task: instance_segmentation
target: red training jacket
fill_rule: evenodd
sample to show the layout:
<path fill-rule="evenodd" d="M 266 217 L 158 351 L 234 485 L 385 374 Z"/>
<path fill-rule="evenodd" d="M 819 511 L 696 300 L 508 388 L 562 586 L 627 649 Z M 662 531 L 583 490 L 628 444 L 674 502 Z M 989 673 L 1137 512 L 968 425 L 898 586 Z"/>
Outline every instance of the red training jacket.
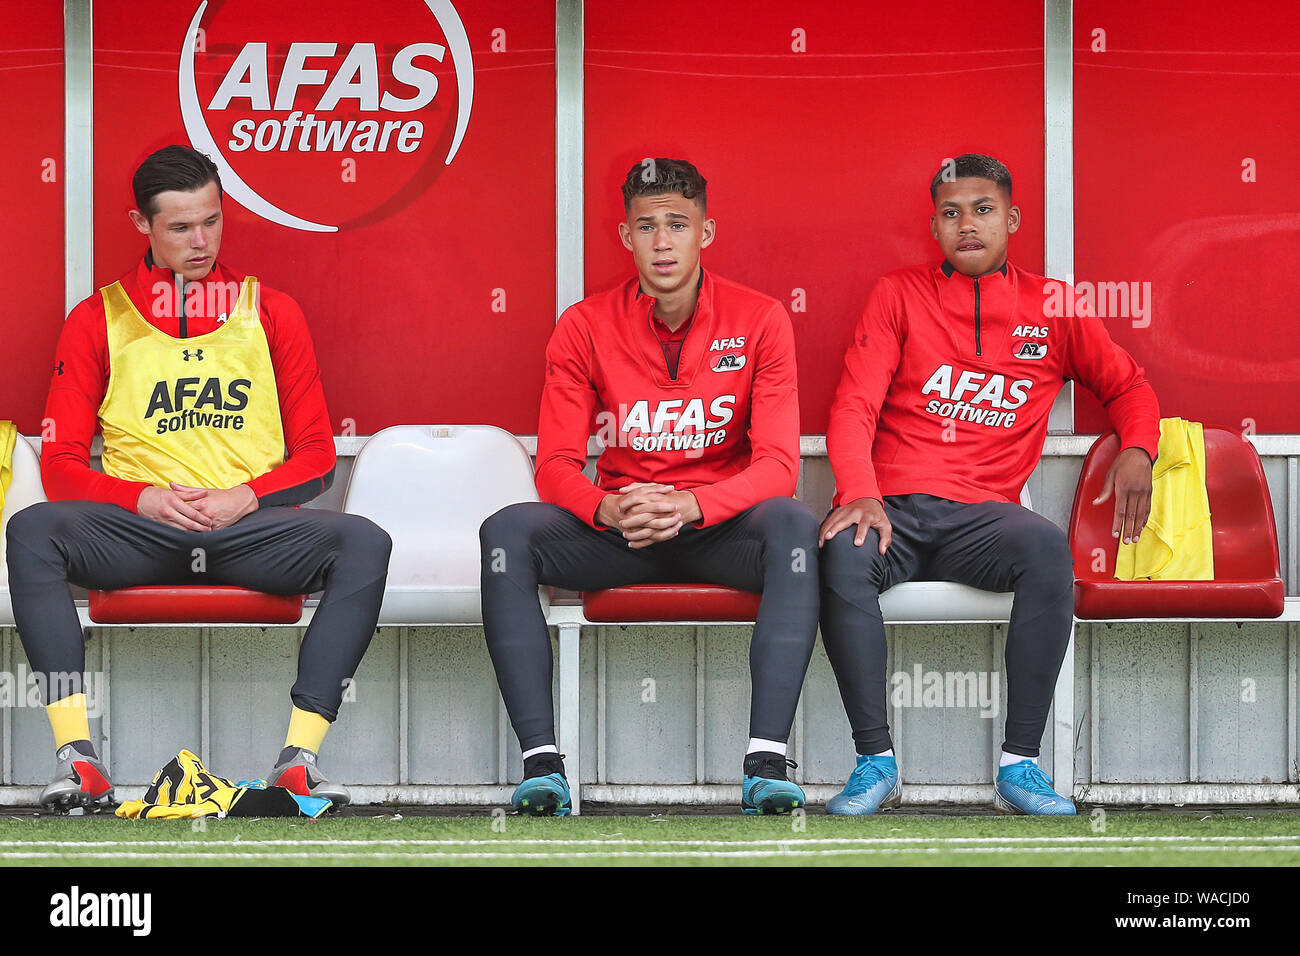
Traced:
<path fill-rule="evenodd" d="M 114 478 L 90 468 L 90 448 L 110 373 L 103 297 L 97 291 L 72 309 L 60 334 L 46 407 L 44 431 L 51 436 L 42 446 L 41 471 L 46 496 L 51 500 L 84 500 L 116 504 L 135 513 L 139 495 L 149 484 Z M 314 350 L 303 313 L 292 298 L 259 282 L 260 318 L 268 340 L 288 454 L 283 464 L 248 483 L 262 506 L 299 504 L 319 495 L 331 485 L 337 456 Z M 202 283 L 188 283 L 183 309 L 177 308 L 174 272 L 154 263 L 147 253 L 136 270 L 119 280 L 141 315 L 159 330 L 180 340 L 216 330 L 220 313 L 234 308 L 238 286 L 245 276 L 217 263 Z"/>
<path fill-rule="evenodd" d="M 632 482 L 662 482 L 694 493 L 702 513 L 701 527 L 717 524 L 768 498 L 794 494 L 799 466 L 799 423 L 794 337 L 789 315 L 777 300 L 704 271 L 692 324 L 683 341 L 676 378 L 670 377 L 661 343 L 652 326 L 655 299 L 642 293 L 635 277 L 616 288 L 585 299 L 564 311 L 548 344 L 546 376 L 539 421 L 536 484 L 542 500 L 562 506 L 596 528 L 595 514 L 604 495 Z M 595 484 L 583 474 L 592 424 L 604 448 L 597 463 Z"/>
<path fill-rule="evenodd" d="M 1021 488 L 1040 459 L 1054 399 L 1066 380 L 1078 381 L 1102 400 L 1124 447 L 1139 447 L 1155 459 L 1160 432 L 1157 397 L 1131 356 L 1111 340 L 1103 324 L 1068 285 L 1006 264 L 1001 271 L 973 280 L 945 263 L 897 270 L 882 277 L 872 291 L 856 330 L 831 412 L 827 436 L 828 450 L 837 484 L 836 505 L 863 498 L 919 493 L 970 503 L 992 500 L 1019 502 Z"/>

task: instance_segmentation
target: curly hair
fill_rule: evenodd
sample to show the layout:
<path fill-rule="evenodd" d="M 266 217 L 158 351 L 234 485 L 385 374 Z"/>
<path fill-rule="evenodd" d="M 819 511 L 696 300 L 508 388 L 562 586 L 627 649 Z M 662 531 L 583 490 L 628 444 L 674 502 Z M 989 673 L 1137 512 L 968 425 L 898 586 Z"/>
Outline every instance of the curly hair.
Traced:
<path fill-rule="evenodd" d="M 991 180 L 1010 198 L 1012 193 L 1012 178 L 1008 169 L 1001 161 L 983 154 L 966 153 L 952 159 L 946 159 L 932 180 L 930 187 L 932 203 L 937 200 L 937 191 L 941 183 L 953 181 L 960 178 L 981 178 Z"/>
<path fill-rule="evenodd" d="M 639 196 L 661 195 L 671 193 L 680 193 L 683 197 L 696 203 L 703 213 L 707 209 L 706 188 L 707 182 L 694 165 L 686 160 L 647 157 L 634 165 L 629 171 L 622 187 L 625 211 L 629 211 L 632 200 Z"/>

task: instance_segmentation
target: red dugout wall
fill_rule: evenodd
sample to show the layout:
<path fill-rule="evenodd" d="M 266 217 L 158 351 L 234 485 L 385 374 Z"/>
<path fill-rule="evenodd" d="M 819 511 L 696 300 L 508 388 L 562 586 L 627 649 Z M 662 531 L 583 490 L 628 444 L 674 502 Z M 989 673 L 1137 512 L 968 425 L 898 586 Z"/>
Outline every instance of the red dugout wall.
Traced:
<path fill-rule="evenodd" d="M 365 434 L 401 421 L 492 422 L 524 435 L 535 431 L 544 346 L 555 317 L 555 4 L 546 0 L 396 0 L 268 4 L 236 0 L 164 0 L 145 17 L 127 0 L 94 2 L 94 213 L 94 284 L 106 283 L 131 268 L 145 247 L 126 220 L 131 169 L 154 147 L 189 138 L 179 93 L 185 32 L 197 15 L 204 41 L 193 57 L 195 94 L 216 142 L 228 145 L 240 120 L 285 122 L 294 110 L 345 124 L 384 114 L 363 102 L 368 66 L 356 46 L 374 44 L 377 91 L 410 100 L 419 88 L 394 77 L 394 63 L 414 43 L 445 47 L 443 59 L 410 59 L 439 82 L 430 103 L 390 116 L 424 122 L 420 151 L 227 149 L 227 159 L 260 197 L 299 217 L 340 226 L 334 233 L 288 228 L 228 200 L 224 259 L 297 297 L 313 329 L 335 428 Z M 933 258 L 926 179 L 944 157 L 968 150 L 992 152 L 1010 164 L 1025 221 L 1011 254 L 1029 269 L 1044 268 L 1043 4 L 1033 0 L 907 5 L 664 0 L 649 19 L 616 0 L 586 0 L 584 64 L 585 289 L 594 292 L 629 274 L 630 258 L 617 242 L 618 186 L 628 167 L 650 153 L 691 157 L 708 177 L 719 237 L 704 259 L 709 267 L 782 299 L 793 312 L 800 355 L 802 431 L 822 433 L 849 333 L 874 279 L 894 267 Z M 1300 432 L 1300 412 L 1287 397 L 1300 377 L 1300 339 L 1290 315 L 1300 218 L 1289 177 L 1296 164 L 1300 12 L 1287 0 L 1266 0 L 1234 13 L 1216 5 L 1079 0 L 1074 3 L 1075 280 L 1152 283 L 1151 322 L 1111 321 L 1111 333 L 1147 367 L 1167 412 L 1270 432 Z M 0 357 L 0 414 L 36 435 L 64 305 L 63 24 L 58 4 L 30 4 L 10 20 L 3 40 L 4 112 L 12 132 L 0 153 L 8 221 L 0 278 L 8 308 Z M 473 60 L 472 112 L 452 163 L 443 163 L 459 118 L 460 77 L 437 8 L 454 7 Z M 334 54 L 301 60 L 296 97 L 277 103 L 294 45 L 336 43 Z M 266 103 L 256 103 L 257 70 L 238 58 L 254 43 L 266 43 Z M 1082 392 L 1076 400 L 1077 431 L 1105 429 L 1105 414 Z M 239 62 L 242 95 L 215 109 L 212 104 Z M 339 103 L 321 111 L 321 98 L 342 74 Z"/>
<path fill-rule="evenodd" d="M 0 296 L 5 305 L 0 323 L 0 419 L 12 419 L 23 434 L 38 434 L 64 305 L 64 96 L 63 17 L 60 3 L 29 4 L 5 17 L 5 28 L 0 34 L 0 70 L 4 95 L 0 97 L 0 121 L 7 132 L 0 153 L 0 201 L 6 219 L 0 233 Z"/>
<path fill-rule="evenodd" d="M 652 25 L 615 0 L 589 0 L 586 4 L 586 259 L 588 292 L 610 286 L 630 273 L 631 261 L 615 233 L 622 210 L 619 189 L 629 168 L 647 155 L 689 158 L 709 180 L 710 213 L 718 222 L 717 239 L 704 254 L 705 266 L 785 301 L 795 326 L 799 364 L 802 433 L 824 433 L 845 350 L 874 279 L 895 268 L 940 257 L 929 232 L 929 180 L 945 158 L 972 151 L 996 154 L 1010 166 L 1025 220 L 1010 252 L 1030 270 L 1043 268 L 1043 25 L 1041 4 L 1012 0 L 977 5 L 948 1 L 924 6 L 871 4 L 868 15 L 857 4 L 674 0 L 656 5 Z"/>
<path fill-rule="evenodd" d="M 1289 0 L 1265 0 L 1235 7 L 1204 3 L 1130 3 L 1123 0 L 1076 0 L 1074 17 L 1076 281 L 1150 283 L 1150 315 L 1117 317 L 1107 322 L 1113 337 L 1140 359 L 1160 398 L 1163 413 L 1261 432 L 1300 432 L 1300 407 L 1293 398 L 1300 376 L 1300 338 L 1295 315 L 1300 283 L 1300 198 L 1295 187 L 1300 154 L 1295 131 L 1300 123 L 1300 7 Z M 1089 395 L 1076 401 L 1076 429 L 1084 433 L 1107 429 L 1105 413 Z"/>

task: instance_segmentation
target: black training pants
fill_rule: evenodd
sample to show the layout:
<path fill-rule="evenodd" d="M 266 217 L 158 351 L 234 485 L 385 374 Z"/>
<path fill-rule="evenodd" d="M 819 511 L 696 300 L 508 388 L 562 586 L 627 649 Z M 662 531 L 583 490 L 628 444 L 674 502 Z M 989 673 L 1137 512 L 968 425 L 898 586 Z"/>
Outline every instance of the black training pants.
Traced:
<path fill-rule="evenodd" d="M 541 583 L 574 590 L 594 590 L 639 583 L 712 583 L 763 594 L 750 648 L 751 694 L 750 737 L 787 741 L 816 634 L 818 610 L 817 522 L 808 507 L 790 498 L 771 498 L 717 525 L 704 528 L 685 526 L 673 539 L 633 550 L 617 529 L 595 530 L 564 508 L 542 503 L 514 504 L 488 518 L 481 527 L 483 616 L 487 643 L 505 703 L 523 751 L 554 742 L 551 645 L 536 591 Z"/>
<path fill-rule="evenodd" d="M 1003 750 L 1025 756 L 1037 756 L 1060 667 L 1068 646 L 1073 616 L 1073 563 L 1066 536 L 1053 522 L 1016 504 L 1001 502 L 961 503 L 922 494 L 885 497 L 885 512 L 892 525 L 892 543 L 884 555 L 879 555 L 879 534 L 872 528 L 861 548 L 854 545 L 855 525 L 825 543 L 821 558 L 822 589 L 821 631 L 860 754 L 879 753 L 892 748 L 887 719 L 887 643 L 878 595 L 896 584 L 911 580 L 951 581 L 994 592 L 1015 592 L 1005 651 L 1008 703 Z"/>
<path fill-rule="evenodd" d="M 157 522 L 108 503 L 63 501 L 36 504 L 12 516 L 7 533 L 9 580 L 17 630 L 35 673 L 80 674 L 84 667 L 84 641 L 68 583 L 92 589 L 114 589 L 142 585 L 234 585 L 280 595 L 324 592 L 300 647 L 297 679 L 290 694 L 295 706 L 335 720 L 346 680 L 353 675 L 373 635 L 384 593 L 391 542 L 387 533 L 364 517 L 322 510 L 270 507 L 254 511 L 232 525 L 216 531 L 194 532 Z"/>

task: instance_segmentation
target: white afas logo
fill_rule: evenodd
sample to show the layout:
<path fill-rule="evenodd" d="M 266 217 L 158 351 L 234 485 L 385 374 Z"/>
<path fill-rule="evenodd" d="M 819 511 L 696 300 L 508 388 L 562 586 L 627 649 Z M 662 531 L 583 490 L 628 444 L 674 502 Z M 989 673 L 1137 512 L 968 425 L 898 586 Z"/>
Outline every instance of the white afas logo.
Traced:
<path fill-rule="evenodd" d="M 1016 409 L 1025 403 L 1033 383 L 1030 379 L 1018 379 L 1008 383 L 1006 377 L 999 373 L 990 374 L 961 369 L 954 383 L 954 369 L 952 365 L 945 364 L 938 367 L 921 389 L 922 396 L 935 393 L 945 400 L 961 401 L 970 395 L 969 404 L 973 406 L 984 405 L 1003 410 Z"/>

